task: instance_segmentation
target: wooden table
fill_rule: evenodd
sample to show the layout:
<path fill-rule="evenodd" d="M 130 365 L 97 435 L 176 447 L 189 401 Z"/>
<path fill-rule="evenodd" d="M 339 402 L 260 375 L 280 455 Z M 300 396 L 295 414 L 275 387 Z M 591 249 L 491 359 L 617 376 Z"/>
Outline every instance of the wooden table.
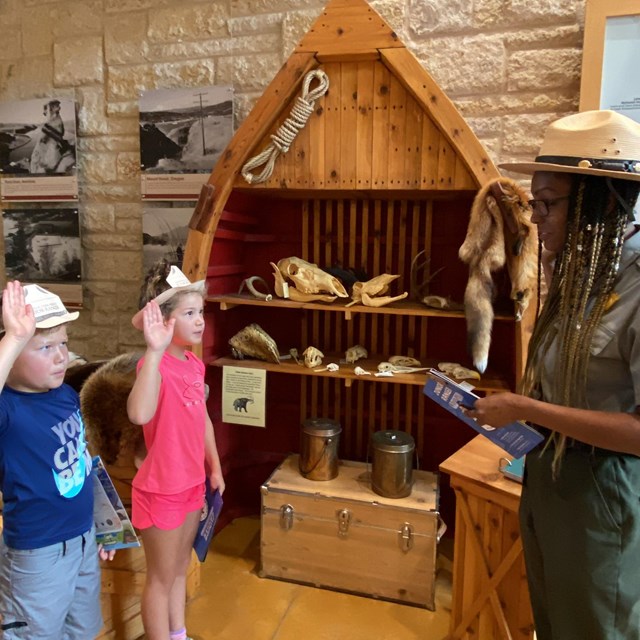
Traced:
<path fill-rule="evenodd" d="M 478 436 L 440 464 L 440 470 L 450 475 L 451 483 L 456 495 L 456 516 L 455 529 L 451 639 L 508 640 L 528 640 L 533 638 L 533 620 L 530 605 L 518 519 L 521 484 L 504 477 L 498 470 L 500 457 L 507 457 L 504 451 L 482 436 Z"/>

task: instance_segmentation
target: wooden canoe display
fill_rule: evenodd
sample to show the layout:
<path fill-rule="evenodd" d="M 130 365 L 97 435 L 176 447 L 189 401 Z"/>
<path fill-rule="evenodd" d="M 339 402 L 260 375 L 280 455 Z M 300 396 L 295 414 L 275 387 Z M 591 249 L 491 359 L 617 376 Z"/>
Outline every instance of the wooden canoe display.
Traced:
<path fill-rule="evenodd" d="M 468 270 L 456 254 L 465 237 L 471 203 L 480 188 L 500 174 L 456 108 L 385 21 L 363 0 L 332 0 L 277 74 L 232 139 L 213 171 L 192 218 L 183 269 L 191 280 L 207 278 L 206 333 L 200 353 L 208 366 L 209 406 L 227 482 L 223 519 L 260 510 L 260 486 L 289 452 L 299 451 L 299 429 L 303 420 L 317 415 L 339 421 L 342 427 L 340 458 L 366 461 L 371 433 L 384 428 L 406 431 L 414 437 L 420 467 L 430 471 L 475 435 L 423 396 L 424 372 L 402 373 L 392 377 L 356 376 L 354 365 L 342 363 L 336 373 L 307 368 L 290 359 L 278 363 L 252 359 L 234 360 L 228 339 L 255 322 L 276 341 L 280 354 L 313 346 L 325 354 L 324 363 L 344 361 L 347 348 L 361 344 L 369 355 L 355 364 L 372 373 L 393 355 L 413 356 L 425 367 L 447 360 L 472 366 L 466 348 L 465 314 L 456 308 L 431 309 L 413 296 L 386 306 L 368 306 L 341 298 L 332 303 L 295 301 L 275 297 L 268 301 L 238 291 L 245 278 L 260 276 L 273 292 L 274 280 L 270 264 L 293 255 L 320 266 L 363 271 L 369 279 L 385 273 L 401 276 L 389 286 L 392 295 L 418 291 L 462 303 Z M 307 125 L 298 134 L 287 153 L 279 154 L 268 181 L 249 185 L 241 175 L 242 165 L 266 148 L 295 105 L 308 71 L 323 70 L 329 80 L 329 92 L 317 99 Z M 522 366 L 522 329 L 514 318 L 505 275 L 498 291 L 489 369 L 475 385 L 483 393 L 514 388 Z M 227 365 L 267 370 L 266 429 L 223 422 L 221 409 L 222 367 Z M 453 523 L 453 493 L 443 485 L 441 511 L 446 522 Z M 417 283 L 410 283 L 417 259 L 424 260 Z"/>

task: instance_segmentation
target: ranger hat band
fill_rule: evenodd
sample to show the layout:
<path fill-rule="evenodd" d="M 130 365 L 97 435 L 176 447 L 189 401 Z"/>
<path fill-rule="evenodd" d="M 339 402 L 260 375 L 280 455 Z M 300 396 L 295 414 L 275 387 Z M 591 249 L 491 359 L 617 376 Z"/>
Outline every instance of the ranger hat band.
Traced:
<path fill-rule="evenodd" d="M 36 328 L 41 329 L 52 328 L 62 324 L 76 320 L 79 316 L 79 312 L 70 312 L 67 310 L 59 296 L 35 284 L 24 286 L 25 304 L 30 304 L 33 310 L 36 322 Z"/>
<path fill-rule="evenodd" d="M 540 171 L 591 175 L 635 181 L 640 181 L 640 124 L 628 117 L 610 110 L 582 112 L 561 118 L 548 126 L 540 151 L 534 162 L 499 164 L 500 168 L 517 173 L 530 174 Z"/>

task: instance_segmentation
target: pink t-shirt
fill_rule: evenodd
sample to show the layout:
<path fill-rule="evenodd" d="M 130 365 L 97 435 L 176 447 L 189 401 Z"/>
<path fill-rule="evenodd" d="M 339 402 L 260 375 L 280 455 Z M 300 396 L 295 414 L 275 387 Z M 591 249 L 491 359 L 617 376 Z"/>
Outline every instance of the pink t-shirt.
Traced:
<path fill-rule="evenodd" d="M 205 481 L 205 421 L 206 409 L 204 376 L 205 368 L 203 362 L 188 350 L 184 361 L 165 353 L 158 368 L 162 379 L 156 412 L 151 421 L 143 426 L 145 443 L 148 453 L 133 481 L 133 486 L 140 490 L 167 495 L 180 493 Z M 138 371 L 144 362 L 143 357 L 138 364 Z"/>

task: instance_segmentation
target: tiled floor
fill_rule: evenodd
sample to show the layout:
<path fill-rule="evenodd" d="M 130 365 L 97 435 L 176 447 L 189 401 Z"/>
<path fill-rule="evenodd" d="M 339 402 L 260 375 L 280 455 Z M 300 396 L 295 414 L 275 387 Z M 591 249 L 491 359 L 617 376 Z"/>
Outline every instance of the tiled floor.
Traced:
<path fill-rule="evenodd" d="M 187 606 L 187 629 L 193 640 L 443 640 L 449 628 L 451 597 L 451 557 L 452 541 L 445 539 L 440 543 L 436 587 L 436 611 L 269 579 L 258 577 L 260 521 L 257 517 L 236 519 L 217 535 L 201 572 L 201 585 L 197 595 Z"/>

